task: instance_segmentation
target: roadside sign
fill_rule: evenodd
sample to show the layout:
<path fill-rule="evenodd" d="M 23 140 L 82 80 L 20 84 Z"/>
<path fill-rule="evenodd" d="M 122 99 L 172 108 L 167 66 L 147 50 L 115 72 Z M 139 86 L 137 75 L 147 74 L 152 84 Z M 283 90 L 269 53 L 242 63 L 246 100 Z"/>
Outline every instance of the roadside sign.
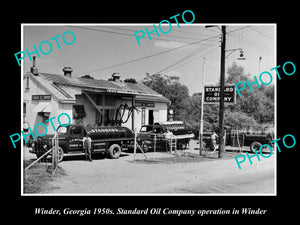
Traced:
<path fill-rule="evenodd" d="M 218 86 L 204 86 L 204 103 L 209 104 L 214 104 L 219 103 L 220 99 L 220 87 Z M 229 85 L 224 87 L 224 103 L 228 103 L 235 104 L 236 102 L 236 97 L 235 86 L 233 85 Z"/>

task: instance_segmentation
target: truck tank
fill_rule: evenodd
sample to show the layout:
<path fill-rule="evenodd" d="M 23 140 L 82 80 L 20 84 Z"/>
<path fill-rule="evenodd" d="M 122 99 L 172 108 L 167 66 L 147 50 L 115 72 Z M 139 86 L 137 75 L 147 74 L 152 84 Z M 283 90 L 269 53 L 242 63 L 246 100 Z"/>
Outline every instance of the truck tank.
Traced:
<path fill-rule="evenodd" d="M 134 137 L 134 133 L 128 128 L 127 127 L 115 126 L 104 126 L 106 127 L 88 128 L 87 131 L 88 135 L 90 136 L 92 140 L 95 139 L 104 139 L 123 138 L 132 138 Z"/>

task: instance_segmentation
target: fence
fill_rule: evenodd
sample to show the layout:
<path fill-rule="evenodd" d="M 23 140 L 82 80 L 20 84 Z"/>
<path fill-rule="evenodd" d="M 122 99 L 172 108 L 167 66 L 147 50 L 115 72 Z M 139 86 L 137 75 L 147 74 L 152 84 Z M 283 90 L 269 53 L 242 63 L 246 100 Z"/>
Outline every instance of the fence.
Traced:
<path fill-rule="evenodd" d="M 59 144 L 58 139 L 58 135 L 56 132 L 55 134 L 51 141 L 51 148 L 40 156 L 25 168 L 25 173 L 26 175 L 26 171 L 31 168 L 31 167 L 37 163 L 44 163 L 46 166 L 46 171 L 50 172 L 53 176 L 55 174 L 58 164 L 58 156 L 59 158 L 58 151 Z M 51 161 L 50 163 L 46 156 L 50 155 L 51 153 Z M 39 149 L 41 146 L 37 144 L 36 148 Z M 40 155 L 39 153 L 38 155 Z"/>
<path fill-rule="evenodd" d="M 178 138 L 177 137 L 173 135 L 157 134 L 151 134 L 151 137 L 153 137 L 153 152 L 157 152 L 158 148 L 161 149 L 163 149 L 163 151 L 159 151 L 162 153 L 169 152 L 172 156 L 173 152 L 177 153 Z M 137 134 L 135 131 L 134 148 L 134 160 L 136 157 L 137 150 L 138 151 L 142 152 L 145 158 L 148 159 L 149 159 L 149 157 L 143 149 L 144 146 L 140 146 L 136 139 L 137 139 Z"/>
<path fill-rule="evenodd" d="M 52 160 L 51 167 L 50 167 L 52 175 L 54 175 L 56 171 L 58 164 L 58 157 L 59 159 L 58 150 L 59 144 L 58 139 L 58 135 L 56 131 L 55 135 L 52 140 Z"/>

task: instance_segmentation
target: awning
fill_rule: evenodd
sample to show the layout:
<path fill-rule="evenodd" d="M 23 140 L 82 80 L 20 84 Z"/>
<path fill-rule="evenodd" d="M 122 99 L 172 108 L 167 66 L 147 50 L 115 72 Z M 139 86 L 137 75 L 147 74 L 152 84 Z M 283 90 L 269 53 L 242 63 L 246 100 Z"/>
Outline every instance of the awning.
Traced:
<path fill-rule="evenodd" d="M 50 114 L 51 110 L 51 106 L 50 103 L 52 102 L 41 102 L 39 103 L 34 107 L 33 112 L 49 112 Z"/>

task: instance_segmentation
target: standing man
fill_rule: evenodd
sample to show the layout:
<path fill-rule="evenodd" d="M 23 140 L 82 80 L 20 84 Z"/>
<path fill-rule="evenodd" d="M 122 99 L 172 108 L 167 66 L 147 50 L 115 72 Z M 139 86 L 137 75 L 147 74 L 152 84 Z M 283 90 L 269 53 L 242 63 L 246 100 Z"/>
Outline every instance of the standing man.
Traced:
<path fill-rule="evenodd" d="M 91 151 L 91 143 L 92 141 L 88 133 L 86 133 L 85 137 L 83 139 L 83 147 L 85 151 L 85 155 L 87 161 L 88 160 L 92 162 Z"/>
<path fill-rule="evenodd" d="M 215 152 L 218 146 L 217 142 L 217 138 L 219 137 L 216 133 L 214 130 L 211 136 L 211 142 L 213 150 L 213 152 Z"/>

